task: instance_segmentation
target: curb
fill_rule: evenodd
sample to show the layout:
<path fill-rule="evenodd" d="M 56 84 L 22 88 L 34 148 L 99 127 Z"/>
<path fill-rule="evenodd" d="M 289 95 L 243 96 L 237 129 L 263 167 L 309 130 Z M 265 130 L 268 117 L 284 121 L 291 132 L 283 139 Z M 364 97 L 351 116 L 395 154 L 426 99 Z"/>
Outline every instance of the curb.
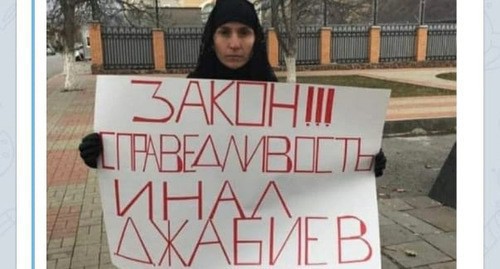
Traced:
<path fill-rule="evenodd" d="M 445 134 L 456 133 L 456 117 L 452 117 L 448 118 L 417 119 L 396 121 L 386 121 L 384 126 L 383 137 L 410 136 L 434 135 L 439 134 Z"/>

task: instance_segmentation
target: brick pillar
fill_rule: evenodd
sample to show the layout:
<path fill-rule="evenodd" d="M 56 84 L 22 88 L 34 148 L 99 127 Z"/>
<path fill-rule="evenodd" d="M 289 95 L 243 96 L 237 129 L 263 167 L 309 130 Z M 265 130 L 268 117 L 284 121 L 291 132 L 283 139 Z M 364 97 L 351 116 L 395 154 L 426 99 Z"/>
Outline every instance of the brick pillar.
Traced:
<path fill-rule="evenodd" d="M 153 36 L 153 53 L 155 69 L 157 71 L 164 71 L 166 68 L 165 42 L 164 37 L 164 33 L 162 29 L 155 28 L 152 32 Z"/>
<path fill-rule="evenodd" d="M 272 68 L 273 67 L 278 67 L 279 65 L 279 47 L 278 41 L 277 34 L 274 29 L 275 28 L 269 28 L 268 31 L 267 47 L 268 57 L 269 62 Z"/>
<path fill-rule="evenodd" d="M 421 62 L 426 60 L 427 43 L 428 31 L 428 26 L 424 25 L 422 25 L 417 28 L 416 34 L 415 45 L 415 57 L 417 62 Z"/>
<path fill-rule="evenodd" d="M 89 28 L 89 38 L 91 54 L 91 60 L 93 68 L 100 69 L 102 68 L 103 64 L 103 50 L 101 34 L 101 26 L 99 22 L 94 21 L 90 23 Z"/>
<path fill-rule="evenodd" d="M 381 31 L 381 27 L 379 26 L 371 26 L 369 30 L 369 45 L 368 51 L 369 63 L 379 63 L 380 55 L 380 51 Z"/>
<path fill-rule="evenodd" d="M 331 62 L 331 56 L 330 58 L 331 48 L 332 28 L 327 27 L 323 27 L 321 28 L 320 37 L 320 64 L 323 65 L 330 64 Z"/>

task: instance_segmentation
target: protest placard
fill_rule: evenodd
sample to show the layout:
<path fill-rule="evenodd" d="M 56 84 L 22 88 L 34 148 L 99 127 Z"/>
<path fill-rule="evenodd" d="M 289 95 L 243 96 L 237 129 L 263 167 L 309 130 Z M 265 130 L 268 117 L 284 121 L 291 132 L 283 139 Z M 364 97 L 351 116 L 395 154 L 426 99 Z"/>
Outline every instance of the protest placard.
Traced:
<path fill-rule="evenodd" d="M 112 264 L 122 268 L 380 268 L 380 252 L 378 216 L 373 168 L 375 155 L 380 149 L 384 120 L 390 91 L 304 84 L 121 76 L 99 76 L 97 83 L 95 114 L 95 130 L 101 134 L 104 147 L 103 154 L 99 161 L 98 177 Z"/>

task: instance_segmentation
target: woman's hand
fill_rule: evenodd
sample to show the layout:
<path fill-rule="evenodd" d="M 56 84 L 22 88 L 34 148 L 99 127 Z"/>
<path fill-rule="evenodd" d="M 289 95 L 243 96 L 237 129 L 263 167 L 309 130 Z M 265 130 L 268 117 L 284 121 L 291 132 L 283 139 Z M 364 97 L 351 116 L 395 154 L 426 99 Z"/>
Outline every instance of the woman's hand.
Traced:
<path fill-rule="evenodd" d="M 101 138 L 98 133 L 92 133 L 85 136 L 82 140 L 79 146 L 80 156 L 82 158 L 86 165 L 92 168 L 97 168 L 97 160 L 102 151 L 102 142 Z"/>
<path fill-rule="evenodd" d="M 380 150 L 375 157 L 375 166 L 374 170 L 376 178 L 377 177 L 379 177 L 383 175 L 383 172 L 386 167 L 386 164 L 387 160 L 383 151 L 380 148 Z"/>

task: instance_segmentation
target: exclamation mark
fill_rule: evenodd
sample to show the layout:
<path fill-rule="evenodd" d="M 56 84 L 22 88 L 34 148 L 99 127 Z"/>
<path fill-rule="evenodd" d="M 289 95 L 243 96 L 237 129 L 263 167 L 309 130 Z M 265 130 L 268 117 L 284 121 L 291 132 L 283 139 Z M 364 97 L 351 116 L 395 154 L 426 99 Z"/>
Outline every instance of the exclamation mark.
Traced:
<path fill-rule="evenodd" d="M 309 86 L 308 91 L 307 102 L 306 111 L 306 115 L 305 122 L 306 120 L 306 124 L 308 127 L 312 119 L 312 111 L 314 92 L 314 88 L 313 86 Z"/>
<path fill-rule="evenodd" d="M 326 107 L 325 120 L 326 126 L 328 126 L 330 125 L 332 121 L 333 111 L 333 105 L 334 101 L 335 89 L 334 88 L 330 88 L 329 90 L 328 88 L 327 101 Z"/>
<path fill-rule="evenodd" d="M 318 95 L 316 109 L 316 124 L 318 127 L 321 122 L 321 119 L 323 106 L 324 88 L 318 88 Z"/>

